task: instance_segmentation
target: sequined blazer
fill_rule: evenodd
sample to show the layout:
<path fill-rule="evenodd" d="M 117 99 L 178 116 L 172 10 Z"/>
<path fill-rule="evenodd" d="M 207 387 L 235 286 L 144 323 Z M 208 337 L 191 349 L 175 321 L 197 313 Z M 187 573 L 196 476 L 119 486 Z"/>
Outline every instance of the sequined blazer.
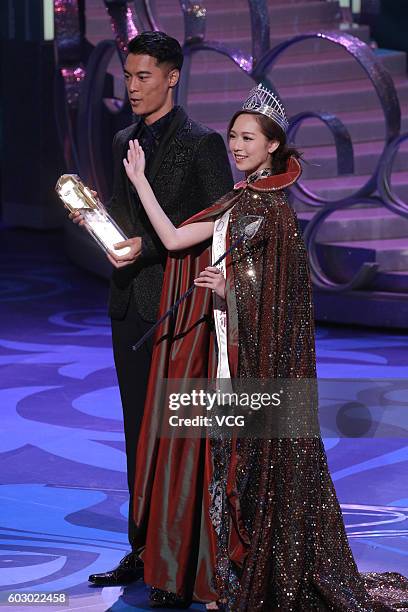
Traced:
<path fill-rule="evenodd" d="M 179 108 L 161 140 L 147 171 L 147 177 L 160 204 L 174 225 L 178 225 L 190 216 L 207 207 L 232 188 L 233 180 L 227 153 L 222 137 L 217 133 L 191 120 L 183 109 Z M 125 316 L 132 291 L 137 310 L 145 321 L 155 321 L 157 314 L 167 253 L 151 225 L 135 191 L 125 172 L 122 161 L 128 147 L 129 140 L 137 138 L 140 125 L 140 121 L 120 131 L 114 136 L 113 147 L 114 179 L 113 194 L 108 204 L 109 211 L 119 225 L 129 237 L 142 236 L 142 254 L 135 263 L 113 272 L 111 282 L 109 304 L 109 313 L 112 318 L 120 319 Z"/>

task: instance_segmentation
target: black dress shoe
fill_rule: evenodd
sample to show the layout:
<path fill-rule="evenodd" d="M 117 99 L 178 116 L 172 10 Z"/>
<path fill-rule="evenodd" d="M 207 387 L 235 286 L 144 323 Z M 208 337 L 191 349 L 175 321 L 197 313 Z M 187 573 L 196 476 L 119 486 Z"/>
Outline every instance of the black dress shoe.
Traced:
<path fill-rule="evenodd" d="M 89 575 L 88 581 L 97 586 L 114 586 L 126 584 L 136 581 L 143 577 L 144 566 L 142 561 L 136 553 L 131 552 L 123 558 L 115 569 L 102 573 Z"/>
<path fill-rule="evenodd" d="M 151 608 L 182 609 L 186 609 L 190 607 L 192 601 L 187 601 L 184 599 L 171 592 L 166 591 L 152 587 L 149 598 L 149 604 Z"/>

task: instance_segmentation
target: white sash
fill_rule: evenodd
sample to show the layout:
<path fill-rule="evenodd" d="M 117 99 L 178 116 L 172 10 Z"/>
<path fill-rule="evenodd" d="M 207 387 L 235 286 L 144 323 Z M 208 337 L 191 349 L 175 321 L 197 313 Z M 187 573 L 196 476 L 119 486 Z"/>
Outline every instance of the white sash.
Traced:
<path fill-rule="evenodd" d="M 231 378 L 228 360 L 227 339 L 227 313 L 225 300 L 213 292 L 213 305 L 216 335 L 218 348 L 217 378 Z M 220 218 L 215 221 L 214 226 L 212 248 L 212 260 L 213 264 L 226 251 L 226 236 L 228 225 L 229 216 L 232 209 L 228 209 Z M 226 261 L 225 259 L 217 266 L 226 279 Z"/>

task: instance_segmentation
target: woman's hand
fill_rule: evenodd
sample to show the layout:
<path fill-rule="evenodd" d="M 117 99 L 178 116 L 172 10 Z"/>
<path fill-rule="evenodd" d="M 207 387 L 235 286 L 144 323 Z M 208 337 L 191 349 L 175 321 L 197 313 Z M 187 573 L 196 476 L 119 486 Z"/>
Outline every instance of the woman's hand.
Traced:
<path fill-rule="evenodd" d="M 127 158 L 123 159 L 123 162 L 127 176 L 131 181 L 134 184 L 142 177 L 144 176 L 145 166 L 145 156 L 144 152 L 142 148 L 139 144 L 137 139 L 129 141 L 129 148 L 127 154 Z"/>
<path fill-rule="evenodd" d="M 205 270 L 200 273 L 199 277 L 194 280 L 195 285 L 199 287 L 209 288 L 215 292 L 219 296 L 225 300 L 225 290 L 226 282 L 224 276 L 218 268 L 211 266 L 205 268 Z"/>

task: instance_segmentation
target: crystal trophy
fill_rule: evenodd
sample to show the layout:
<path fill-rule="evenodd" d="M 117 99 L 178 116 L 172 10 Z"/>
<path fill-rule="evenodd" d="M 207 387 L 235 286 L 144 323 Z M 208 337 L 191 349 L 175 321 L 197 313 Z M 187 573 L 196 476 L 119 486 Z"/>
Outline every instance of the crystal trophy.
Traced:
<path fill-rule="evenodd" d="M 59 179 L 56 185 L 55 189 L 60 198 L 71 212 L 80 211 L 83 218 L 89 231 L 95 240 L 106 253 L 110 251 L 120 256 L 125 255 L 130 251 L 130 247 L 126 247 L 119 249 L 114 249 L 113 245 L 122 241 L 127 240 L 127 236 L 123 232 L 109 214 L 102 203 L 81 180 L 80 177 L 74 174 L 64 174 Z"/>

